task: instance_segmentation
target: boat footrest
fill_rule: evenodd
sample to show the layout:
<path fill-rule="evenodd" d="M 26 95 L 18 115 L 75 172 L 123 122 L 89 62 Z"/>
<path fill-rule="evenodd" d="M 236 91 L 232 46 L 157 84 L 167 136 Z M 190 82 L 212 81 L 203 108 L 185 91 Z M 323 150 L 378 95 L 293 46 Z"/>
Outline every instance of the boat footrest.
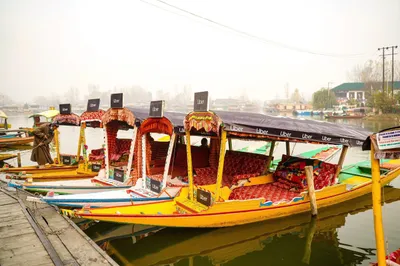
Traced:
<path fill-rule="evenodd" d="M 186 213 L 198 213 L 204 211 L 208 209 L 208 207 L 196 201 L 194 201 L 187 199 L 176 199 L 176 203 L 181 212 Z"/>

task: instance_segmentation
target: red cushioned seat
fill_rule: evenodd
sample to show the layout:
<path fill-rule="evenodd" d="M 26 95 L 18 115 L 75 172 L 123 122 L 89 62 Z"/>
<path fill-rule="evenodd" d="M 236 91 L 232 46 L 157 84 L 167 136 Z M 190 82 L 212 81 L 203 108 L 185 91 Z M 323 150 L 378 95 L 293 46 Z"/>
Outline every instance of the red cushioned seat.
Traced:
<path fill-rule="evenodd" d="M 246 186 L 235 188 L 231 193 L 228 200 L 243 200 L 252 199 L 263 198 L 267 201 L 277 202 L 283 200 L 289 201 L 296 197 L 300 196 L 300 192 L 291 191 L 280 187 L 273 184 L 261 184 L 263 185 Z"/>

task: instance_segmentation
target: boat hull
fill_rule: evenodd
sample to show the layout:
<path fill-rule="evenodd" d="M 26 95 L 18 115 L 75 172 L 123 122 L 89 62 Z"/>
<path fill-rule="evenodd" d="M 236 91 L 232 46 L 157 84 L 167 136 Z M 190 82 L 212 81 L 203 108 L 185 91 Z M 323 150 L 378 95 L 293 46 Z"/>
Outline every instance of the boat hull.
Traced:
<path fill-rule="evenodd" d="M 1 138 L 0 141 L 0 148 L 8 147 L 18 145 L 31 145 L 34 139 L 34 137 L 25 137 L 23 138 L 19 137 L 16 137 L 12 138 Z"/>
<path fill-rule="evenodd" d="M 113 187 L 109 187 L 108 191 L 105 191 L 97 193 L 92 193 L 99 191 L 93 190 L 85 194 L 81 194 L 53 196 L 47 196 L 40 199 L 42 201 L 52 205 L 56 205 L 61 207 L 74 208 L 81 208 L 89 204 L 91 207 L 96 208 L 114 206 L 128 206 L 153 202 L 160 202 L 173 199 L 179 193 L 181 189 L 180 187 L 168 187 L 159 194 L 152 193 L 141 188 L 141 183 L 140 182 L 134 187 Z"/>
<path fill-rule="evenodd" d="M 114 184 L 111 182 L 104 182 L 98 178 L 91 178 L 72 180 L 66 180 L 34 182 L 26 182 L 23 180 L 13 180 L 7 179 L 5 175 L 0 175 L 0 181 L 6 182 L 10 188 L 11 187 L 25 190 L 34 193 L 47 194 L 45 193 L 51 192 L 62 195 L 67 194 L 77 194 L 92 193 L 109 191 L 119 189 L 128 189 L 132 187 L 130 185 L 118 184 L 119 183 Z"/>
<path fill-rule="evenodd" d="M 275 205 L 264 206 L 265 202 L 261 199 L 238 201 L 229 201 L 216 203 L 210 208 L 201 212 L 189 212 L 181 214 L 177 212 L 177 201 L 171 201 L 154 204 L 146 204 L 129 208 L 108 208 L 93 210 L 82 210 L 77 212 L 78 216 L 83 218 L 122 223 L 132 223 L 171 227 L 225 227 L 262 221 L 285 217 L 310 211 L 310 202 L 306 194 L 303 199 L 296 201 L 293 200 L 289 203 L 283 203 Z M 372 181 L 369 180 L 357 185 L 351 185 L 345 183 L 325 188 L 316 192 L 317 204 L 319 209 L 342 203 L 370 193 L 372 188 Z M 385 185 L 397 177 L 400 173 L 400 167 L 381 177 L 381 186 Z M 188 195 L 182 192 L 179 198 L 183 199 Z M 351 189 L 346 188 L 350 185 Z"/>
<path fill-rule="evenodd" d="M 39 168 L 36 166 L 29 166 L 10 168 L 4 168 L 0 169 L 0 172 L 7 173 L 17 173 L 24 172 L 28 174 L 45 173 L 52 173 L 61 172 L 69 170 L 76 170 L 78 167 L 78 165 L 51 165 L 44 168 Z"/>

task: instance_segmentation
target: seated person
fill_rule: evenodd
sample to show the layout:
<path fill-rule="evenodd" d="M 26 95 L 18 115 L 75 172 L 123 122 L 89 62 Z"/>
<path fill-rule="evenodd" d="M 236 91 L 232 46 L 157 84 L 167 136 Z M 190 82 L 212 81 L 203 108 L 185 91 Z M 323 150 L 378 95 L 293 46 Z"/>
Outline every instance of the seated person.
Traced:
<path fill-rule="evenodd" d="M 201 143 L 201 147 L 205 147 L 208 148 L 208 142 L 206 138 L 202 138 Z"/>

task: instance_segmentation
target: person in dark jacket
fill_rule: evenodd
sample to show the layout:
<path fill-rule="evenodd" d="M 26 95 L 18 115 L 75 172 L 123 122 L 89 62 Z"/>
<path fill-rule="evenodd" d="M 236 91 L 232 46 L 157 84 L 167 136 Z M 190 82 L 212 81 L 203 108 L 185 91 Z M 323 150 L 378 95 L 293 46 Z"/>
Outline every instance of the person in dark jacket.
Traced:
<path fill-rule="evenodd" d="M 43 168 L 46 164 L 50 164 L 54 163 L 50 153 L 50 149 L 49 145 L 53 139 L 54 135 L 54 130 L 58 129 L 58 125 L 54 123 L 46 123 L 36 128 L 33 132 L 34 137 L 34 141 L 33 148 L 31 156 L 31 161 L 38 162 L 39 168 Z"/>

